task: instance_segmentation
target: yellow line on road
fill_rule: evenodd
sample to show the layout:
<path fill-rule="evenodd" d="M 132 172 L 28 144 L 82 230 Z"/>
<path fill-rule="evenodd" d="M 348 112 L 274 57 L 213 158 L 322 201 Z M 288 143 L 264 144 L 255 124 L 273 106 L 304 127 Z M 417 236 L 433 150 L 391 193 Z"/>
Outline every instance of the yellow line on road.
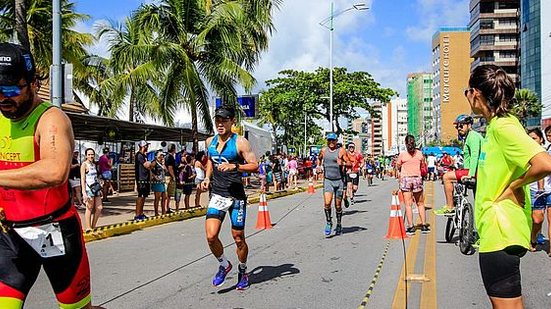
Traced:
<path fill-rule="evenodd" d="M 410 240 L 408 248 L 406 255 L 407 261 L 402 268 L 402 269 L 398 284 L 395 291 L 393 302 L 391 308 L 397 308 L 401 309 L 406 307 L 406 295 L 405 291 L 406 287 L 406 279 L 408 274 L 406 274 L 406 264 L 408 273 L 412 273 L 415 267 L 420 238 L 419 233 L 416 233 Z M 409 294 L 411 290 L 411 284 L 407 282 L 407 289 Z"/>
<path fill-rule="evenodd" d="M 423 283 L 421 293 L 420 308 L 429 309 L 437 308 L 436 267 L 436 231 L 435 216 L 432 211 L 427 211 L 427 220 L 430 224 L 432 230 L 427 237 L 425 245 L 424 268 L 425 276 L 430 280 Z M 429 203 L 434 204 L 434 182 L 428 182 L 426 186 L 427 196 L 431 196 Z"/>

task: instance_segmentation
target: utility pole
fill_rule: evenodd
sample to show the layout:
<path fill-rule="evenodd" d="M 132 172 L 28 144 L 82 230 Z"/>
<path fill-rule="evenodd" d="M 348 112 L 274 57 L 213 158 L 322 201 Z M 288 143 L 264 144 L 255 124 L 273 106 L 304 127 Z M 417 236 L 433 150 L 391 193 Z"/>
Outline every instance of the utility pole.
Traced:
<path fill-rule="evenodd" d="M 61 0 L 53 0 L 53 10 L 52 14 L 53 20 L 52 22 L 53 26 L 52 37 L 53 51 L 52 58 L 53 60 L 51 70 L 51 86 L 50 84 L 52 101 L 52 104 L 60 108 L 63 100 L 63 77 L 61 39 L 61 34 L 62 30 L 61 23 Z"/>

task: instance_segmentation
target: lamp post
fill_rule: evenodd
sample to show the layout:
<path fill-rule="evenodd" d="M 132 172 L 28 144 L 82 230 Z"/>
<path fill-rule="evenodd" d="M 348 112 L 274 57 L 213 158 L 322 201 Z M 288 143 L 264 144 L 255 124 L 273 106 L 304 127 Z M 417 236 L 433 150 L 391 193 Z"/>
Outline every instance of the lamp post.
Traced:
<path fill-rule="evenodd" d="M 330 79 L 329 92 L 330 90 L 329 98 L 330 102 L 329 119 L 331 131 L 334 132 L 333 106 L 333 42 L 334 18 L 342 14 L 351 10 L 356 10 L 361 11 L 370 9 L 363 3 L 359 3 L 355 4 L 348 8 L 334 13 L 334 4 L 335 3 L 331 2 L 330 11 L 330 16 L 319 23 L 322 26 L 328 29 L 330 33 L 329 45 L 330 53 L 329 61 L 330 71 Z"/>

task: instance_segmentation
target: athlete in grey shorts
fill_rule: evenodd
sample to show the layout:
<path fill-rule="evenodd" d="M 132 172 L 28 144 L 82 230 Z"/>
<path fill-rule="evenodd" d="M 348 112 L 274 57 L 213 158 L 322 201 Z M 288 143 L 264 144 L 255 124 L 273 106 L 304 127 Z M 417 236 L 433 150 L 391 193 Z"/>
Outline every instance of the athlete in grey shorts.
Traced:
<path fill-rule="evenodd" d="M 334 195 L 335 197 L 335 205 L 337 222 L 335 230 L 335 235 L 340 235 L 342 231 L 341 219 L 343 214 L 341 205 L 344 187 L 343 180 L 342 165 L 344 164 L 345 152 L 344 148 L 337 148 L 337 136 L 334 132 L 327 135 L 327 146 L 322 149 L 318 158 L 318 169 L 324 169 L 324 208 L 326 220 L 325 235 L 328 236 L 331 234 L 332 228 L 331 206 Z"/>

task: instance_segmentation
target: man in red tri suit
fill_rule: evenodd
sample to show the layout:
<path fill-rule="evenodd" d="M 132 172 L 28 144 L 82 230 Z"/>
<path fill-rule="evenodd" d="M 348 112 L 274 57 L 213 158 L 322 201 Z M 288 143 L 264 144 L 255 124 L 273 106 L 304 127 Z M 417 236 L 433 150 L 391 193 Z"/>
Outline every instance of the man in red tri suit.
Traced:
<path fill-rule="evenodd" d="M 39 83 L 36 77 L 34 61 L 30 52 L 18 45 L 0 42 L 0 235 L 0 308 L 7 309 L 22 308 L 27 294 L 34 283 L 42 266 L 47 274 L 61 308 L 91 308 L 90 281 L 90 269 L 82 233 L 81 223 L 75 207 L 72 207 L 67 183 L 74 143 L 73 133 L 69 119 L 60 109 L 40 100 L 37 94 Z"/>

